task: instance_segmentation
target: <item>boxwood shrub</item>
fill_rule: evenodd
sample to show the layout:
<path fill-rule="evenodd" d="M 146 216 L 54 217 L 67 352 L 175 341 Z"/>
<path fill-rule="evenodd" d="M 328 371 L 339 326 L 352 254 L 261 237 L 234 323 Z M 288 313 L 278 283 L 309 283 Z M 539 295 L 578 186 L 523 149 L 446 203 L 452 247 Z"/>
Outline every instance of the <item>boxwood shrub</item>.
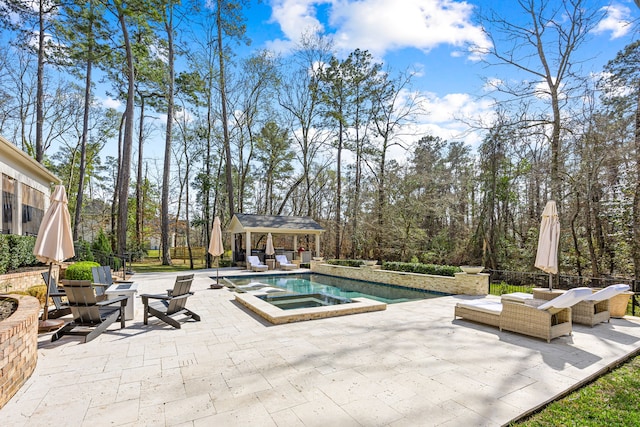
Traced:
<path fill-rule="evenodd" d="M 101 265 L 97 263 L 90 261 L 83 261 L 72 264 L 68 267 L 65 273 L 65 279 L 70 280 L 93 280 L 92 271 L 92 267 L 97 267 Z"/>
<path fill-rule="evenodd" d="M 326 261 L 328 264 L 341 266 L 354 267 L 359 267 L 364 264 L 364 260 L 338 259 L 331 259 Z"/>
<path fill-rule="evenodd" d="M 385 270 L 397 271 L 424 274 L 444 276 L 454 277 L 455 273 L 461 272 L 460 267 L 455 266 L 415 263 L 393 262 L 383 262 L 382 267 Z"/>

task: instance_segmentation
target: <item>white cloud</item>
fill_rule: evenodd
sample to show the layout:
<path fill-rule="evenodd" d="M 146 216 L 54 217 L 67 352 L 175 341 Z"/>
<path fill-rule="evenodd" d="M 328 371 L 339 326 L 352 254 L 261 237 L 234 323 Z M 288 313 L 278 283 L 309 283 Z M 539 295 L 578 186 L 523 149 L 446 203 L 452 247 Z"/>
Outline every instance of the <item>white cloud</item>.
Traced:
<path fill-rule="evenodd" d="M 607 32 L 611 32 L 611 39 L 616 39 L 627 35 L 632 28 L 630 16 L 631 12 L 628 7 L 615 3 L 601 8 L 600 11 L 604 12 L 605 16 L 593 30 L 594 34 L 601 34 Z"/>
<path fill-rule="evenodd" d="M 108 97 L 101 100 L 101 103 L 105 108 L 120 109 L 123 105 L 121 101 L 119 100 Z"/>
<path fill-rule="evenodd" d="M 450 45 L 456 47 L 454 55 L 465 55 L 474 60 L 481 59 L 478 52 L 486 50 L 490 43 L 480 27 L 471 21 L 474 6 L 466 2 L 458 2 L 451 0 L 404 0 L 400 1 L 378 0 L 272 0 L 272 22 L 277 22 L 285 35 L 289 40 L 297 41 L 302 33 L 310 28 L 323 28 L 321 21 L 327 22 L 330 28 L 324 28 L 325 33 L 332 34 L 338 50 L 351 51 L 357 48 L 370 51 L 374 56 L 383 56 L 386 52 L 407 48 L 414 48 L 427 52 L 441 45 Z M 472 44 L 479 45 L 481 49 L 470 48 Z"/>

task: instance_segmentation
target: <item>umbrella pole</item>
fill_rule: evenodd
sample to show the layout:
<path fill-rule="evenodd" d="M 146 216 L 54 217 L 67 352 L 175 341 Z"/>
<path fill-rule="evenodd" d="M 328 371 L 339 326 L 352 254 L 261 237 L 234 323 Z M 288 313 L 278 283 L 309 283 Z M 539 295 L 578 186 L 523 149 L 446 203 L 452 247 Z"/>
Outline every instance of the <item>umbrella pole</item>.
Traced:
<path fill-rule="evenodd" d="M 65 322 L 59 319 L 48 320 L 48 311 L 49 289 L 52 278 L 52 262 L 49 265 L 49 277 L 48 282 L 46 285 L 46 296 L 44 304 L 44 309 L 42 318 L 39 322 L 38 327 L 38 332 L 49 332 L 53 330 L 58 329 L 63 326 Z"/>
<path fill-rule="evenodd" d="M 553 285 L 553 275 L 551 274 L 549 274 L 549 291 L 552 291 Z"/>
<path fill-rule="evenodd" d="M 44 304 L 44 309 L 42 321 L 45 322 L 48 320 L 48 312 L 49 290 L 51 285 L 52 275 L 52 267 L 53 263 L 49 263 L 48 277 L 48 281 L 46 289 L 46 296 Z"/>

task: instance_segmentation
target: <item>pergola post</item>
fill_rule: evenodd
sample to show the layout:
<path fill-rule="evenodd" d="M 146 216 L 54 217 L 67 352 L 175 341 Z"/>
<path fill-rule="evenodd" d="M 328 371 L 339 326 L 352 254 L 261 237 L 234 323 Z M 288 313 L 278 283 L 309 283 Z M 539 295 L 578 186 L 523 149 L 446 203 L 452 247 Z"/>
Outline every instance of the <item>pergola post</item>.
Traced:
<path fill-rule="evenodd" d="M 315 252 L 314 256 L 316 257 L 320 257 L 320 234 L 315 234 Z"/>
<path fill-rule="evenodd" d="M 245 238 L 246 239 L 245 244 L 245 261 L 247 268 L 249 267 L 248 258 L 251 254 L 252 243 L 251 238 L 251 231 L 246 231 Z"/>
<path fill-rule="evenodd" d="M 294 235 L 293 238 L 293 245 L 294 257 L 296 253 L 297 254 L 298 254 L 298 250 L 297 235 Z"/>

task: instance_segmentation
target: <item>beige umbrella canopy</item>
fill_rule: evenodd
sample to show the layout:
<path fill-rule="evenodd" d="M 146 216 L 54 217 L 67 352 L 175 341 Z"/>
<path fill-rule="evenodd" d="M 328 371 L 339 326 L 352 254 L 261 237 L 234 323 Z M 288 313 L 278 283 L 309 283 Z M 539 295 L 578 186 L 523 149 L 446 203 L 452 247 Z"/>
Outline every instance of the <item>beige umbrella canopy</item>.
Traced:
<path fill-rule="evenodd" d="M 222 237 L 221 224 L 220 218 L 216 216 L 214 220 L 210 243 L 208 251 L 211 255 L 215 257 L 221 257 L 224 253 L 224 249 Z M 212 288 L 217 288 L 221 287 L 219 284 L 219 274 L 218 270 L 219 266 L 219 259 L 216 265 L 216 282 L 215 286 L 211 285 Z"/>
<path fill-rule="evenodd" d="M 546 205 L 542 215 L 536 259 L 534 266 L 549 274 L 549 290 L 552 290 L 552 275 L 558 273 L 558 251 L 560 232 L 560 226 L 558 214 L 555 201 L 551 200 Z"/>
<path fill-rule="evenodd" d="M 270 233 L 268 233 L 266 245 L 265 250 L 265 254 L 271 256 L 275 254 L 275 250 L 274 248 L 272 234 Z"/>
<path fill-rule="evenodd" d="M 59 263 L 75 255 L 70 219 L 67 196 L 63 185 L 57 185 L 54 190 L 50 198 L 50 205 L 42 220 L 35 243 L 33 253 L 36 258 L 41 262 L 49 264 L 49 280 L 51 280 L 51 272 L 53 263 Z M 59 321 L 53 322 L 48 319 L 49 282 L 47 286 L 43 317 L 39 329 L 44 330 L 59 326 Z"/>

